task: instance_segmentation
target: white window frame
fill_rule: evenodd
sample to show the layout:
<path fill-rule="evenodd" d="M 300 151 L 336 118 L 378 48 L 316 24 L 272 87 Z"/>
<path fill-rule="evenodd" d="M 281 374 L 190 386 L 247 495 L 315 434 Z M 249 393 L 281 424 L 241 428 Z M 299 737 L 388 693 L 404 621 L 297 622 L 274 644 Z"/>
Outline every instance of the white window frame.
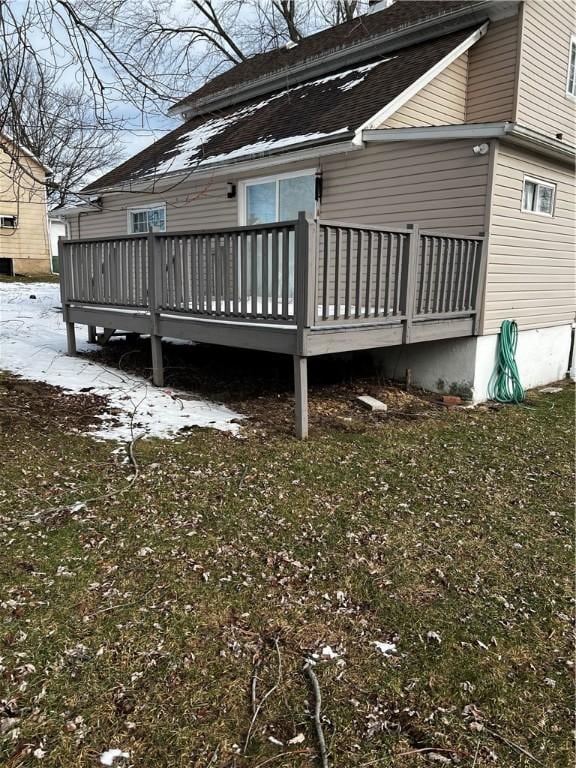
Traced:
<path fill-rule="evenodd" d="M 575 63 L 575 72 L 573 85 L 574 91 L 570 91 L 570 71 L 573 52 L 576 58 L 576 34 L 572 34 L 570 38 L 568 60 L 566 83 L 565 91 L 567 96 L 571 99 L 576 101 L 576 60 Z"/>
<path fill-rule="evenodd" d="M 521 211 L 524 213 L 551 218 L 554 216 L 556 202 L 557 184 L 540 178 L 528 175 L 524 175 L 523 180 L 521 194 Z M 530 182 L 539 186 L 547 187 L 553 189 L 552 202 L 552 210 L 550 213 L 529 209 L 524 207 L 524 194 L 526 182 Z M 538 193 L 536 190 L 536 201 L 538 198 Z"/>
<path fill-rule="evenodd" d="M 15 214 L 4 214 L 0 213 L 0 228 L 5 229 L 9 229 L 13 230 L 18 228 L 18 216 Z M 8 226 L 4 224 L 4 219 L 13 219 L 14 221 L 13 226 Z"/>
<path fill-rule="evenodd" d="M 249 186 L 272 182 L 278 182 L 284 179 L 301 177 L 302 176 L 311 176 L 315 177 L 318 171 L 317 167 L 312 169 L 308 168 L 297 171 L 252 178 L 240 181 L 238 185 L 239 192 L 238 207 L 238 217 L 240 226 L 246 226 L 247 218 L 246 193 Z M 276 210 L 279 211 L 279 193 L 280 185 L 276 183 Z M 318 211 L 318 201 L 315 199 L 314 214 L 316 218 Z"/>
<path fill-rule="evenodd" d="M 151 210 L 163 209 L 164 213 L 164 228 L 161 232 L 167 232 L 167 224 L 166 203 L 163 202 L 132 207 L 127 210 L 127 230 L 128 234 L 146 234 L 144 233 L 137 233 L 132 230 L 132 214 L 136 213 L 147 212 Z"/>

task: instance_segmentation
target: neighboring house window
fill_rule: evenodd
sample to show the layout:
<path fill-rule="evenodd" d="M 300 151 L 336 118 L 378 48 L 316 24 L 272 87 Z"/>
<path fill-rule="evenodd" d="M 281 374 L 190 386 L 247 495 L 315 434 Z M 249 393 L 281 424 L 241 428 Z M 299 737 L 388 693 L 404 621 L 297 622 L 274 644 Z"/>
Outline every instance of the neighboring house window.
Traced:
<path fill-rule="evenodd" d="M 129 233 L 140 234 L 145 234 L 151 229 L 156 232 L 162 232 L 166 231 L 166 206 L 164 204 L 160 206 L 143 207 L 130 209 L 128 212 L 128 229 Z"/>
<path fill-rule="evenodd" d="M 315 172 L 311 171 L 298 174 L 289 174 L 246 182 L 244 186 L 244 197 L 241 203 L 244 207 L 241 217 L 241 223 L 248 225 L 254 225 L 293 220 L 297 218 L 299 211 L 303 210 L 311 216 L 315 214 Z"/>
<path fill-rule="evenodd" d="M 554 211 L 556 185 L 545 181 L 529 177 L 524 178 L 522 201 L 522 211 L 552 216 Z"/>
<path fill-rule="evenodd" d="M 567 80 L 566 90 L 569 95 L 576 98 L 576 35 L 572 35 L 570 43 L 570 47 Z"/>
<path fill-rule="evenodd" d="M 14 215 L 0 214 L 0 228 L 16 229 L 17 225 L 17 216 Z"/>

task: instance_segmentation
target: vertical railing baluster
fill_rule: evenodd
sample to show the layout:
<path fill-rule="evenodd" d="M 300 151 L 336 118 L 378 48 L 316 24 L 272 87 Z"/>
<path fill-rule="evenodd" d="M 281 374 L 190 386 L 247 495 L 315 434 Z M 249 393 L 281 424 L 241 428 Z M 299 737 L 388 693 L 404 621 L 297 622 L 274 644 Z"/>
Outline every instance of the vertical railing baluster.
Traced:
<path fill-rule="evenodd" d="M 246 232 L 242 232 L 240 238 L 240 244 L 241 252 L 240 256 L 241 276 L 241 311 L 244 316 L 246 316 L 248 311 L 247 306 L 248 284 L 248 240 Z"/>
<path fill-rule="evenodd" d="M 363 263 L 362 254 L 363 244 L 362 231 L 357 229 L 356 265 L 355 303 L 355 307 L 354 314 L 356 318 L 360 318 L 361 310 L 362 279 L 363 273 Z"/>
<path fill-rule="evenodd" d="M 335 227 L 335 250 L 334 273 L 334 304 L 333 315 L 334 319 L 339 319 L 340 315 L 340 281 L 341 259 L 341 231 L 339 227 Z"/>
<path fill-rule="evenodd" d="M 261 235 L 262 242 L 261 249 L 261 260 L 262 264 L 261 271 L 262 278 L 261 305 L 261 313 L 263 317 L 269 317 L 269 266 L 268 262 L 269 256 L 269 250 L 268 245 L 269 235 L 267 230 L 262 230 Z"/>
<path fill-rule="evenodd" d="M 236 233 L 231 236 L 231 258 L 232 280 L 232 313 L 236 315 L 239 313 L 239 288 L 240 266 L 238 250 L 238 236 Z"/>
<path fill-rule="evenodd" d="M 329 314 L 329 300 L 330 262 L 330 236 L 331 228 L 327 226 L 323 228 L 324 241 L 323 254 L 323 274 L 322 297 L 322 319 L 327 321 Z"/>
<path fill-rule="evenodd" d="M 386 259 L 386 271 L 384 290 L 384 316 L 388 317 L 390 313 L 390 296 L 392 284 L 392 257 L 393 253 L 392 240 L 392 233 L 387 233 L 386 238 L 387 242 Z"/>
<path fill-rule="evenodd" d="M 280 308 L 278 303 L 280 278 L 279 265 L 279 240 L 280 234 L 278 229 L 274 229 L 272 232 L 272 276 L 271 293 L 272 313 L 275 318 L 278 318 L 281 314 Z"/>
<path fill-rule="evenodd" d="M 380 316 L 381 306 L 381 290 L 382 268 L 382 238 L 383 240 L 382 231 L 375 234 L 377 239 L 376 260 L 375 293 L 374 302 L 374 315 L 376 318 Z"/>
<path fill-rule="evenodd" d="M 365 301 L 364 316 L 367 318 L 371 316 L 372 312 L 371 303 L 372 287 L 371 283 L 372 279 L 372 247 L 373 239 L 371 230 L 368 230 L 367 235 L 366 258 L 366 275 L 365 280 L 366 284 L 365 295 Z"/>
<path fill-rule="evenodd" d="M 346 230 L 347 239 L 346 252 L 346 276 L 345 295 L 344 318 L 349 319 L 351 315 L 351 304 L 352 282 L 352 232 L 349 226 Z"/>
<path fill-rule="evenodd" d="M 288 319 L 292 313 L 290 312 L 289 303 L 290 266 L 290 231 L 287 227 L 282 230 L 282 316 L 284 319 Z"/>

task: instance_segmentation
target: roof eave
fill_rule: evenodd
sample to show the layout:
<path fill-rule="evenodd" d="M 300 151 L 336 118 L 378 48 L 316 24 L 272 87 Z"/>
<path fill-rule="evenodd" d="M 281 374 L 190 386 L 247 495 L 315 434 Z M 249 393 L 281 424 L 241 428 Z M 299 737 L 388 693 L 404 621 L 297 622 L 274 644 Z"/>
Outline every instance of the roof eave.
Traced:
<path fill-rule="evenodd" d="M 352 142 L 354 131 L 343 133 L 336 140 L 334 136 L 324 139 L 298 143 L 274 150 L 246 155 L 228 160 L 215 163 L 205 163 L 185 169 L 166 173 L 161 176 L 149 176 L 100 187 L 90 187 L 80 191 L 79 195 L 84 198 L 98 194 L 126 191 L 139 191 L 141 188 L 143 193 L 150 193 L 149 187 L 151 182 L 160 193 L 159 182 L 164 181 L 170 182 L 172 186 L 174 181 L 180 177 L 198 179 L 206 177 L 228 173 L 231 169 L 239 169 L 243 172 L 252 169 L 257 170 L 264 167 L 356 150 L 360 148 Z"/>
<path fill-rule="evenodd" d="M 530 128 L 511 122 L 501 122 L 470 124 L 463 124 L 409 128 L 372 129 L 362 131 L 362 140 L 367 143 L 380 142 L 392 143 L 406 141 L 435 141 L 457 139 L 472 139 L 476 140 L 498 138 L 503 139 L 510 143 L 528 148 L 558 159 L 567 160 L 574 162 L 576 155 L 576 147 L 563 141 L 552 138 Z"/>

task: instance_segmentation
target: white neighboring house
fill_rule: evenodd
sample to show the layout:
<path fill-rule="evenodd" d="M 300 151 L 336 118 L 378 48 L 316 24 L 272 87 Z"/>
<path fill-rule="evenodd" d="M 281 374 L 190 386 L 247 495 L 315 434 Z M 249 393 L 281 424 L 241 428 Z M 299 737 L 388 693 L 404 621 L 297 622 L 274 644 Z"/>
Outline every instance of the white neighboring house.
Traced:
<path fill-rule="evenodd" d="M 51 264 L 51 268 L 52 272 L 59 272 L 58 257 L 58 239 L 67 237 L 67 228 L 65 219 L 58 212 L 49 212 L 48 217 Z"/>

